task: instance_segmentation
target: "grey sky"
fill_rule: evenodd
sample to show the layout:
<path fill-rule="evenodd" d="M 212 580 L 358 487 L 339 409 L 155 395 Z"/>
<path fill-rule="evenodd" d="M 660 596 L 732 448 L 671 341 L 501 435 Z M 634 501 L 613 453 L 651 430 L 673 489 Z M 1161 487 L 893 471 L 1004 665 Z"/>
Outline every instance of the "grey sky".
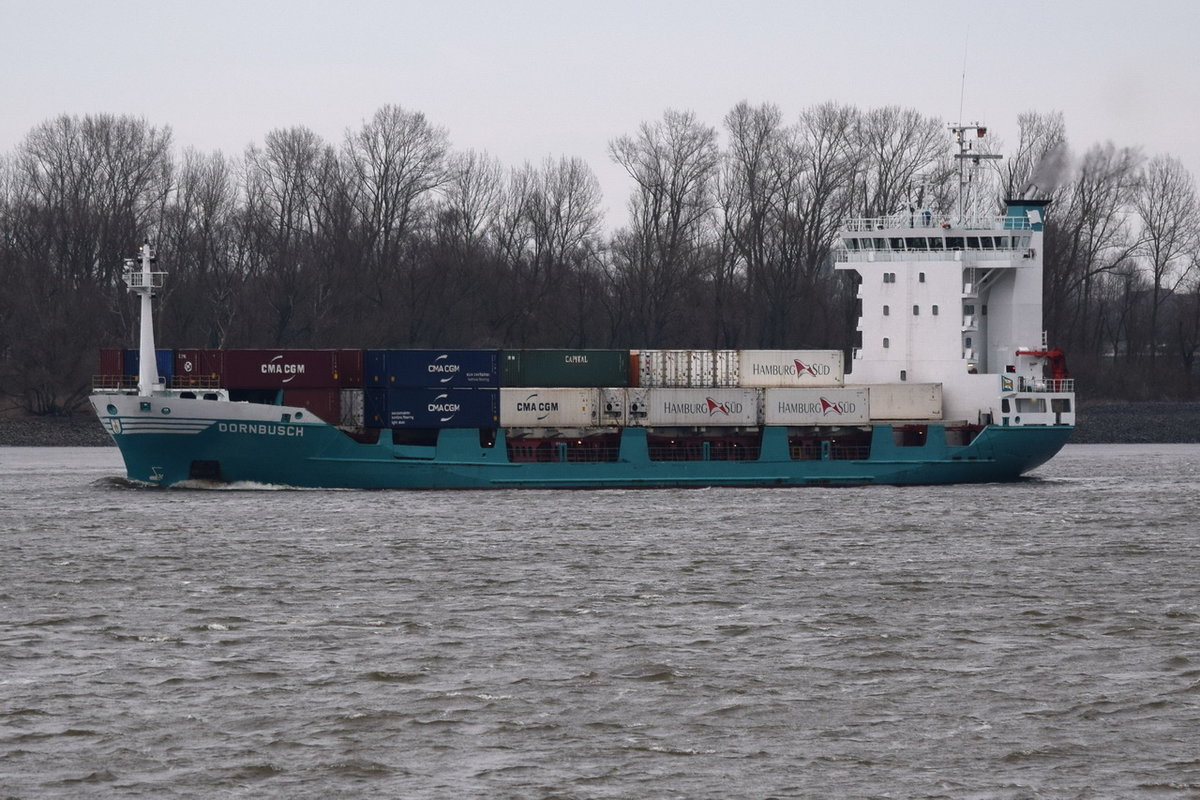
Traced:
<path fill-rule="evenodd" d="M 1022 1 L 1000 3 L 860 2 L 568 2 L 335 2 L 124 0 L 0 0 L 0 60 L 3 70 L 0 153 L 9 153 L 36 124 L 60 114 L 127 113 L 173 128 L 176 145 L 237 155 L 272 129 L 303 124 L 334 143 L 388 102 L 419 111 L 448 130 L 455 148 L 485 150 L 509 166 L 561 155 L 582 156 L 600 177 L 611 224 L 620 224 L 629 183 L 607 157 L 607 142 L 670 108 L 689 109 L 718 129 L 727 110 L 741 100 L 776 103 L 790 120 L 806 107 L 831 99 L 865 108 L 890 104 L 911 107 L 949 122 L 959 118 L 965 50 L 966 74 L 962 119 L 983 121 L 1005 141 L 1015 141 L 1017 115 L 1025 110 L 1063 111 L 1074 152 L 1105 139 L 1179 157 L 1194 176 L 1200 176 L 1200 71 L 1193 37 L 1200 28 L 1200 2 Z"/>

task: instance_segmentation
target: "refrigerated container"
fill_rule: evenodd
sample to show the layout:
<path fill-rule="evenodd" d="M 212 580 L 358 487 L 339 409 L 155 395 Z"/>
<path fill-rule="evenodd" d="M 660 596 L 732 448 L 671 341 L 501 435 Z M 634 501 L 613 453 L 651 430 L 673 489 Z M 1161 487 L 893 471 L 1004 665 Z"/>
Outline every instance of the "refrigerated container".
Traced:
<path fill-rule="evenodd" d="M 340 390 L 341 394 L 340 405 L 341 411 L 340 426 L 355 428 L 364 427 L 364 388 L 344 388 Z"/>
<path fill-rule="evenodd" d="M 873 384 L 867 387 L 870 398 L 871 418 L 877 420 L 939 420 L 943 418 L 943 395 L 941 383 L 892 383 L 888 384 Z"/>
<path fill-rule="evenodd" d="M 638 350 L 638 385 L 647 388 L 689 388 L 734 387 L 739 385 L 739 359 L 737 350 Z"/>
<path fill-rule="evenodd" d="M 844 385 L 844 358 L 841 350 L 741 350 L 739 358 L 739 378 L 741 386 L 762 388 L 818 386 L 825 387 L 835 387 Z"/>
<path fill-rule="evenodd" d="M 754 426 L 758 424 L 759 394 L 757 390 L 733 388 L 687 389 L 681 388 L 644 388 L 628 392 L 629 425 L 706 427 L 713 426 Z"/>
<path fill-rule="evenodd" d="M 605 424 L 600 417 L 600 390 L 585 388 L 527 388 L 505 387 L 500 389 L 500 425 L 508 427 L 551 428 L 585 428 Z"/>
<path fill-rule="evenodd" d="M 764 390 L 763 417 L 764 425 L 791 426 L 833 426 L 866 424 L 870 418 L 870 398 L 866 389 L 829 387 L 825 388 L 769 388 Z"/>

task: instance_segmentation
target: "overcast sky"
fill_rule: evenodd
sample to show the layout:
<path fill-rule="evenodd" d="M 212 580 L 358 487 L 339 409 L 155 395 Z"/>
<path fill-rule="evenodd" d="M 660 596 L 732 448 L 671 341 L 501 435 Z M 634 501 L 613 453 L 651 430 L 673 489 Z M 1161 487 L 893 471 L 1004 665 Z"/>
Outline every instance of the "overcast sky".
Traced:
<path fill-rule="evenodd" d="M 607 156 L 608 142 L 671 108 L 690 110 L 718 129 L 727 110 L 741 100 L 776 103 L 790 121 L 808 106 L 831 100 L 867 108 L 896 103 L 944 119 L 983 122 L 1006 142 L 1016 142 L 1018 113 L 1063 111 L 1074 152 L 1104 140 L 1177 156 L 1200 178 L 1200 54 L 1194 41 L 1200 28 L 1200 2 L 1011 0 L 1005 3 L 857 2 L 554 1 L 466 2 L 247 0 L 0 0 L 1 153 L 9 154 L 35 125 L 61 114 L 128 113 L 173 130 L 176 146 L 238 155 L 273 129 L 304 125 L 334 143 L 387 103 L 418 111 L 448 130 L 454 148 L 487 151 L 509 167 L 563 155 L 585 158 L 602 182 L 610 224 L 621 224 L 630 184 Z"/>

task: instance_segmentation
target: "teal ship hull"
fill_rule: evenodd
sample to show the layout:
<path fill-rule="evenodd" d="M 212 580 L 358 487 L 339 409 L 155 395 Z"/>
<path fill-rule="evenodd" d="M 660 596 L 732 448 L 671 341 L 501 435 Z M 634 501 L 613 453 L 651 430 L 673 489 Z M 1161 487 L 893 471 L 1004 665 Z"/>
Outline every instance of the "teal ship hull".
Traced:
<path fill-rule="evenodd" d="M 654 460 L 645 427 L 621 428 L 611 461 L 575 461 L 564 446 L 559 461 L 512 461 L 503 428 L 483 436 L 478 429 L 444 429 L 430 445 L 397 444 L 386 428 L 375 443 L 365 443 L 318 419 L 295 420 L 287 408 L 239 403 L 97 395 L 92 398 L 99 417 L 122 452 L 130 480 L 165 486 L 210 481 L 324 488 L 385 489 L 608 488 L 841 486 L 970 483 L 1012 481 L 1050 459 L 1070 438 L 1072 425 L 985 426 L 965 445 L 948 444 L 945 425 L 929 424 L 919 445 L 897 445 L 892 425 L 872 425 L 866 445 L 848 453 L 826 445 L 798 459 L 784 427 L 763 427 L 757 457 L 735 460 Z"/>

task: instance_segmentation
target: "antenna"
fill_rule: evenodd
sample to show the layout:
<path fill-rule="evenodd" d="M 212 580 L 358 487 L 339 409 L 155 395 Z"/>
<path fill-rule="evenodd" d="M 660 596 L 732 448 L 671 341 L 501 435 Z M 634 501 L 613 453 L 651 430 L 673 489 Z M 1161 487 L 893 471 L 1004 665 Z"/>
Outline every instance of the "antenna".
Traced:
<path fill-rule="evenodd" d="M 974 153 L 974 144 L 967 142 L 966 131 L 975 131 L 975 139 L 981 139 L 987 135 L 987 127 L 976 122 L 968 125 L 959 124 L 949 126 L 959 147 L 959 152 L 953 157 L 958 161 L 959 179 L 959 191 L 957 201 L 957 225 L 966 227 L 968 223 L 964 215 L 969 211 L 972 218 L 978 216 L 975 193 L 971 191 L 971 184 L 976 182 L 982 161 L 1002 159 L 1000 154 Z"/>
<path fill-rule="evenodd" d="M 969 37 L 969 24 L 964 34 L 964 51 L 962 73 L 960 89 L 960 107 L 958 116 L 958 120 L 960 124 L 963 119 L 963 112 L 965 93 L 965 80 L 966 76 L 967 60 Z"/>

